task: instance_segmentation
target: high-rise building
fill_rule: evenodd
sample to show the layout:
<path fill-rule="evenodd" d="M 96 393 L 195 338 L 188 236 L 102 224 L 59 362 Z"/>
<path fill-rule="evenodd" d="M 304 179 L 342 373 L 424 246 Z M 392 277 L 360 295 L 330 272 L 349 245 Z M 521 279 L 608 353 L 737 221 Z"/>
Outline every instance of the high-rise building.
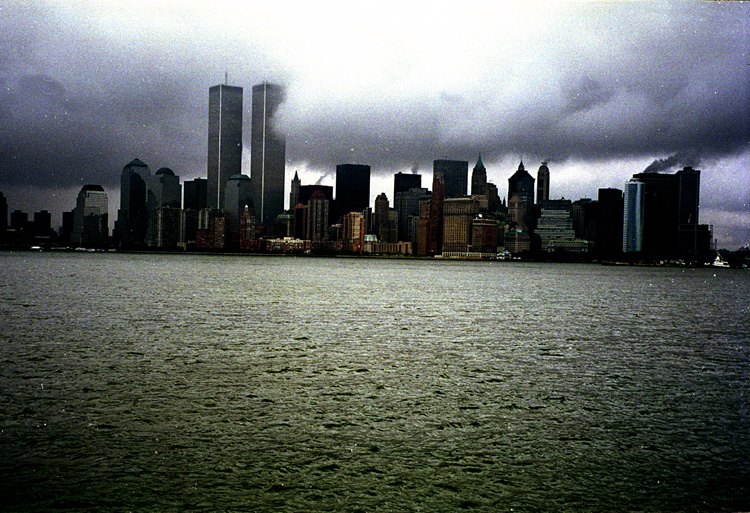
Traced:
<path fill-rule="evenodd" d="M 147 180 L 150 175 L 150 169 L 146 164 L 136 158 L 124 166 L 121 176 L 120 208 L 118 212 L 117 229 L 118 246 L 122 249 L 128 249 L 143 246 L 146 240 L 148 218 L 147 203 Z"/>
<path fill-rule="evenodd" d="M 415 188 L 421 188 L 421 175 L 417 174 L 406 174 L 402 172 L 399 172 L 394 175 L 394 201 L 398 193 L 406 192 L 410 189 Z"/>
<path fill-rule="evenodd" d="M 209 116 L 208 131 L 207 188 L 208 208 L 223 209 L 225 186 L 230 176 L 241 173 L 242 153 L 242 120 L 243 88 L 222 84 L 214 86 L 209 89 Z"/>
<path fill-rule="evenodd" d="M 328 199 L 321 191 L 315 191 L 309 201 L 307 210 L 308 214 L 307 219 L 308 223 L 307 232 L 307 239 L 316 242 L 322 241 L 328 239 L 329 216 L 329 209 L 330 203 Z"/>
<path fill-rule="evenodd" d="M 329 186 L 317 184 L 311 185 L 300 185 L 297 203 L 301 203 L 306 206 L 314 193 L 318 191 L 322 192 L 327 199 L 332 203 L 334 198 L 333 191 L 333 186 Z"/>
<path fill-rule="evenodd" d="M 414 248 L 417 248 L 416 232 L 409 230 L 410 222 L 411 217 L 419 217 L 422 203 L 430 200 L 430 192 L 425 188 L 412 188 L 406 191 L 396 193 L 395 197 L 394 206 L 397 212 L 398 218 L 397 240 L 402 241 L 411 241 Z"/>
<path fill-rule="evenodd" d="M 486 169 L 481 159 L 481 154 L 480 154 L 472 173 L 471 190 L 471 195 L 487 195 L 487 176 Z"/>
<path fill-rule="evenodd" d="M 101 185 L 84 185 L 78 195 L 74 212 L 73 229 L 71 242 L 74 246 L 90 248 L 104 248 L 108 242 L 108 196 Z"/>
<path fill-rule="evenodd" d="M 546 162 L 542 162 L 541 166 L 539 168 L 537 176 L 537 203 L 541 204 L 541 202 L 549 200 L 550 178 L 549 170 Z"/>
<path fill-rule="evenodd" d="M 469 197 L 463 197 L 461 198 L 446 198 L 443 205 L 443 230 L 442 253 L 443 257 L 449 257 L 464 256 L 469 252 L 472 236 L 472 221 L 479 212 L 479 202 L 475 198 Z"/>
<path fill-rule="evenodd" d="M 510 199 L 514 193 L 518 193 L 525 206 L 528 211 L 534 203 L 534 178 L 526 171 L 522 161 L 521 161 L 517 170 L 509 179 L 508 199 Z"/>
<path fill-rule="evenodd" d="M 433 176 L 437 175 L 441 178 L 445 188 L 445 198 L 463 197 L 467 195 L 468 185 L 468 161 L 442 160 L 435 160 L 433 166 Z"/>
<path fill-rule="evenodd" d="M 337 218 L 353 211 L 364 211 L 369 207 L 370 195 L 370 166 L 359 164 L 343 164 L 336 167 L 336 204 Z"/>
<path fill-rule="evenodd" d="M 571 215 L 571 200 L 547 200 L 540 203 L 540 215 L 535 234 L 538 236 L 542 251 L 552 251 L 552 244 L 562 241 L 572 241 L 576 238 Z"/>
<path fill-rule="evenodd" d="M 389 202 L 384 192 L 376 197 L 374 204 L 374 229 L 379 241 L 387 243 L 397 243 L 398 214 L 395 209 L 390 209 Z"/>
<path fill-rule="evenodd" d="M 645 184 L 637 179 L 631 179 L 625 184 L 624 193 L 623 225 L 622 234 L 622 251 L 625 253 L 642 252 L 644 249 L 644 227 L 645 205 Z"/>
<path fill-rule="evenodd" d="M 642 251 L 652 257 L 665 258 L 676 256 L 677 244 L 677 229 L 678 203 L 677 180 L 675 175 L 649 172 L 645 173 L 634 174 L 633 178 L 644 184 L 644 215 L 643 246 Z"/>
<path fill-rule="evenodd" d="M 149 210 L 164 207 L 181 208 L 181 190 L 179 178 L 171 169 L 162 166 L 153 176 L 149 176 L 146 180 L 147 190 L 147 206 Z"/>
<path fill-rule="evenodd" d="M 292 210 L 300 201 L 300 193 L 301 181 L 298 176 L 298 172 L 296 171 L 293 179 L 292 179 L 290 191 L 290 198 L 289 209 Z"/>
<path fill-rule="evenodd" d="M 230 245 L 237 246 L 240 240 L 240 222 L 246 208 L 251 216 L 254 212 L 253 203 L 253 184 L 249 176 L 242 174 L 236 174 L 229 178 L 226 185 L 225 202 L 224 212 L 227 217 L 227 233 Z"/>
<path fill-rule="evenodd" d="M 270 225 L 284 209 L 285 159 L 285 140 L 274 127 L 273 120 L 278 108 L 284 100 L 284 88 L 279 85 L 264 82 L 253 87 L 252 92 L 251 164 L 251 177 L 253 182 L 256 219 L 259 224 Z"/>
<path fill-rule="evenodd" d="M 183 187 L 183 209 L 186 210 L 198 211 L 207 208 L 207 180 L 203 178 L 197 178 L 193 180 L 184 182 Z"/>
<path fill-rule="evenodd" d="M 4 244 L 8 225 L 8 207 L 7 200 L 1 191 L 0 193 L 0 244 Z"/>
<path fill-rule="evenodd" d="M 596 250 L 601 259 L 613 259 L 622 253 L 623 207 L 623 191 L 615 188 L 603 188 L 598 190 L 597 210 L 596 219 Z"/>
<path fill-rule="evenodd" d="M 686 167 L 676 173 L 678 194 L 677 233 L 678 254 L 682 257 L 696 257 L 701 251 L 699 240 L 698 224 L 699 212 L 699 189 L 700 171 L 690 167 Z"/>

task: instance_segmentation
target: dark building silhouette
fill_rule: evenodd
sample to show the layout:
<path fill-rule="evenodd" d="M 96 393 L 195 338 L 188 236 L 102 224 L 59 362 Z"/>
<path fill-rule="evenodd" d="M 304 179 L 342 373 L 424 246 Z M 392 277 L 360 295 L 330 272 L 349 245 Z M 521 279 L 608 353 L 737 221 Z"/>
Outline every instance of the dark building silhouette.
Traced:
<path fill-rule="evenodd" d="M 417 174 L 406 174 L 402 172 L 399 172 L 394 175 L 394 201 L 397 194 L 400 193 L 406 192 L 410 189 L 415 188 L 421 188 L 421 175 Z"/>
<path fill-rule="evenodd" d="M 677 235 L 678 255 L 682 257 L 697 257 L 701 250 L 701 245 L 698 222 L 699 212 L 699 191 L 700 171 L 690 167 L 686 167 L 676 173 L 678 194 Z"/>
<path fill-rule="evenodd" d="M 307 205 L 315 192 L 320 191 L 326 198 L 329 202 L 333 202 L 333 186 L 315 184 L 313 185 L 301 185 L 299 186 L 297 202 L 302 204 Z"/>
<path fill-rule="evenodd" d="M 77 197 L 77 202 L 74 210 L 73 229 L 71 243 L 75 246 L 89 248 L 105 248 L 108 244 L 108 198 L 102 185 L 84 185 Z"/>
<path fill-rule="evenodd" d="M 623 191 L 615 188 L 602 188 L 598 190 L 598 195 L 596 215 L 596 230 L 595 249 L 599 258 L 606 259 L 614 259 L 622 254 L 622 243 L 623 239 L 622 235 L 623 223 Z"/>
<path fill-rule="evenodd" d="M 214 86 L 209 89 L 209 111 L 207 167 L 207 200 L 209 208 L 224 209 L 224 191 L 226 183 L 230 176 L 241 173 L 242 153 L 242 130 L 243 88 L 222 84 Z"/>
<path fill-rule="evenodd" d="M 509 179 L 508 197 L 510 198 L 514 193 L 518 193 L 520 197 L 524 202 L 527 208 L 530 208 L 534 203 L 534 178 L 526 171 L 522 161 L 521 161 L 517 170 Z"/>
<path fill-rule="evenodd" d="M 197 178 L 193 180 L 184 182 L 183 187 L 183 209 L 187 210 L 198 211 L 207 208 L 207 180 L 203 178 Z"/>
<path fill-rule="evenodd" d="M 147 202 L 147 180 L 150 175 L 149 167 L 138 159 L 134 159 L 124 167 L 121 176 L 121 194 L 116 231 L 117 231 L 118 246 L 122 249 L 136 248 L 145 245 L 148 221 Z"/>
<path fill-rule="evenodd" d="M 472 173 L 471 190 L 471 195 L 487 195 L 487 178 L 486 169 L 481 159 L 481 154 L 480 154 Z"/>
<path fill-rule="evenodd" d="M 31 244 L 32 237 L 33 233 L 32 228 L 29 224 L 28 214 L 20 210 L 13 210 L 10 215 L 10 221 L 9 228 L 7 233 L 8 243 L 15 246 L 27 246 Z"/>
<path fill-rule="evenodd" d="M 394 207 L 397 212 L 398 219 L 397 240 L 402 241 L 411 241 L 416 252 L 417 244 L 417 235 L 416 231 L 413 227 L 413 218 L 419 218 L 422 203 L 429 202 L 430 194 L 426 188 L 416 187 L 403 192 L 396 193 L 394 203 Z"/>
<path fill-rule="evenodd" d="M 644 207 L 643 252 L 650 257 L 669 258 L 676 256 L 677 248 L 678 183 L 675 175 L 656 173 L 638 173 L 632 177 L 644 184 Z"/>
<path fill-rule="evenodd" d="M 439 174 L 433 174 L 433 189 L 428 210 L 428 216 L 426 228 L 427 232 L 426 241 L 426 255 L 430 256 L 434 256 L 441 253 L 443 244 L 443 208 L 446 197 L 445 188 L 443 177 Z"/>
<path fill-rule="evenodd" d="M 295 170 L 295 175 L 291 182 L 290 195 L 289 209 L 292 210 L 300 202 L 299 199 L 300 193 L 301 181 L 298 176 L 298 172 Z M 332 198 L 329 199 L 332 200 Z"/>
<path fill-rule="evenodd" d="M 516 207 L 514 210 L 516 222 L 520 224 L 522 230 L 533 230 L 535 223 L 532 214 L 532 208 L 534 205 L 534 178 L 525 170 L 522 160 L 517 170 L 509 179 L 508 195 L 509 207 L 512 201 Z"/>
<path fill-rule="evenodd" d="M 0 244 L 4 244 L 5 242 L 8 225 L 8 207 L 7 200 L 1 191 L 0 193 Z"/>
<path fill-rule="evenodd" d="M 284 100 L 284 90 L 282 86 L 265 82 L 253 87 L 252 92 L 251 164 L 251 175 L 254 191 L 254 201 L 257 223 L 269 226 L 284 209 L 285 157 L 285 140 L 274 128 L 273 119 L 278 108 Z"/>
<path fill-rule="evenodd" d="M 537 176 L 537 196 L 536 201 L 539 205 L 543 201 L 549 200 L 550 182 L 550 177 L 549 170 L 547 166 L 547 162 L 543 162 L 539 168 Z"/>
<path fill-rule="evenodd" d="M 336 167 L 336 216 L 337 218 L 353 211 L 364 211 L 369 207 L 370 189 L 370 166 L 359 164 L 343 164 Z"/>
<path fill-rule="evenodd" d="M 445 190 L 445 198 L 463 197 L 467 195 L 468 185 L 468 161 L 443 160 L 434 160 L 433 175 L 438 175 L 442 180 Z"/>
<path fill-rule="evenodd" d="M 51 213 L 45 209 L 34 213 L 33 224 L 33 236 L 36 244 L 51 242 L 52 229 L 51 226 Z"/>

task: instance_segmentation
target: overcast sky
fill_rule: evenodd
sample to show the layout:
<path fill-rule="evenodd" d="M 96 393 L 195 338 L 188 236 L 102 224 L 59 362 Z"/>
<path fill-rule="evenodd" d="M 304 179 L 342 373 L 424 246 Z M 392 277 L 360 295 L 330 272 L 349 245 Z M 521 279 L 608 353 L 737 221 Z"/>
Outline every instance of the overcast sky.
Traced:
<path fill-rule="evenodd" d="M 372 198 L 382 191 L 393 201 L 392 173 L 417 171 L 429 187 L 434 158 L 468 159 L 472 168 L 479 152 L 502 197 L 507 193 L 507 180 L 522 160 L 534 176 L 543 159 L 549 162 L 552 198 L 596 197 L 598 187 L 621 187 L 628 178 L 650 166 L 672 172 L 688 164 L 701 170 L 701 223 L 713 224 L 720 246 L 734 249 L 750 241 L 750 4 L 739 2 L 523 2 L 523 6 L 491 6 L 489 2 L 317 2 L 179 2 L 141 1 L 16 2 L 0 4 L 0 187 L 12 210 L 51 210 L 59 222 L 59 212 L 74 208 L 76 194 L 85 183 L 103 184 L 109 194 L 113 218 L 119 205 L 119 178 L 123 166 L 137 156 L 155 170 L 170 166 L 183 180 L 206 175 L 208 88 L 229 78 L 229 84 L 245 87 L 244 173 L 249 174 L 250 87 L 266 79 L 287 86 L 287 100 L 279 112 L 276 126 L 287 136 L 287 184 L 298 169 L 303 183 L 333 183 L 334 165 L 353 161 L 373 166 Z"/>

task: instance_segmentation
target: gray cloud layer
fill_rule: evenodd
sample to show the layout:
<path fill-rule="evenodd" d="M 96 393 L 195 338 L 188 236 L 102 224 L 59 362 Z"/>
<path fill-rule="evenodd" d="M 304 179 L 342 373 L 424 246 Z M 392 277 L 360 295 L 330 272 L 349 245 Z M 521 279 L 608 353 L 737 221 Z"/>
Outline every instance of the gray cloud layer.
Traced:
<path fill-rule="evenodd" d="M 474 159 L 480 150 L 486 162 L 497 162 L 510 155 L 554 162 L 647 158 L 655 169 L 735 156 L 750 152 L 749 7 L 743 3 L 603 3 L 539 4 L 516 18 L 469 3 L 466 17 L 438 6 L 429 11 L 409 10 L 398 21 L 380 11 L 389 9 L 320 3 L 297 15 L 289 6 L 258 14 L 247 28 L 230 14 L 217 18 L 200 9 L 124 11 L 116 4 L 92 3 L 70 8 L 55 4 L 31 7 L 21 2 L 0 9 L 0 186 L 71 188 L 90 182 L 116 188 L 122 166 L 136 155 L 154 166 L 169 166 L 183 176 L 205 175 L 207 89 L 229 73 L 229 82 L 247 88 L 265 79 L 286 83 L 289 99 L 278 114 L 277 127 L 287 135 L 288 162 L 324 173 L 347 161 L 367 162 L 377 171 L 430 169 L 433 158 Z"/>

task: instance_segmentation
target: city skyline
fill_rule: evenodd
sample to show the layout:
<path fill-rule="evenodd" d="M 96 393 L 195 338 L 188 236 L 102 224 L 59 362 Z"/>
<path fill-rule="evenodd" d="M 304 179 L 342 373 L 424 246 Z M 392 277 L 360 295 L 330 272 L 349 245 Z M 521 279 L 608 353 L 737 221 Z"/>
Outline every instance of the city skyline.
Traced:
<path fill-rule="evenodd" d="M 551 176 L 550 199 L 595 197 L 598 188 L 623 188 L 628 178 L 652 166 L 673 172 L 689 164 L 701 170 L 701 223 L 712 224 L 720 247 L 733 248 L 750 242 L 750 153 L 748 127 L 747 5 L 736 3 L 591 4 L 587 3 L 534 4 L 531 9 L 511 10 L 470 3 L 459 13 L 439 8 L 428 17 L 411 4 L 394 21 L 386 9 L 332 4 L 295 9 L 260 7 L 249 22 L 220 5 L 212 17 L 197 5 L 173 9 L 158 2 L 137 12 L 101 3 L 75 6 L 12 4 L 3 10 L 6 38 L 0 49 L 7 62 L 0 105 L 7 126 L 0 154 L 0 186 L 13 210 L 62 212 L 70 209 L 83 184 L 102 184 L 109 197 L 111 223 L 116 217 L 121 166 L 137 157 L 154 169 L 169 167 L 184 180 L 206 176 L 207 88 L 223 81 L 228 70 L 230 84 L 248 88 L 265 80 L 286 85 L 287 97 L 276 122 L 288 141 L 284 199 L 295 170 L 303 182 L 331 185 L 336 164 L 359 163 L 372 166 L 371 204 L 379 193 L 393 191 L 393 173 L 417 171 L 430 184 L 433 159 L 467 160 L 473 165 L 480 151 L 489 181 L 500 185 L 500 197 L 507 196 L 504 183 L 522 159 L 534 175 L 541 162 L 547 160 Z M 242 170 L 250 175 L 250 101 L 244 102 Z M 80 30 L 82 18 L 97 20 L 96 28 Z M 440 29 L 452 35 L 437 41 L 429 35 Z M 135 34 L 150 33 L 148 41 Z"/>

